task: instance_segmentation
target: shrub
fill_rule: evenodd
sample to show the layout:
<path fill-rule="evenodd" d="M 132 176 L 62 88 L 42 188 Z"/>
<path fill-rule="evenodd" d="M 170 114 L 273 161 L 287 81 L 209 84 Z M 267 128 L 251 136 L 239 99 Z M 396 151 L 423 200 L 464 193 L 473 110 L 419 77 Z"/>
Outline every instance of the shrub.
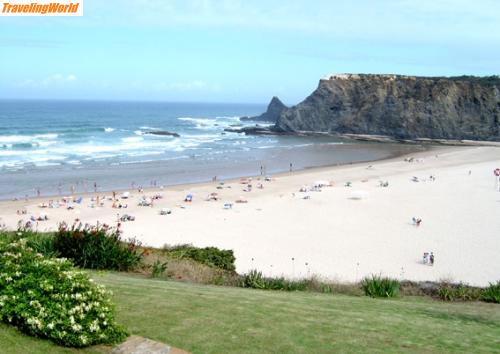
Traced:
<path fill-rule="evenodd" d="M 264 277 L 260 271 L 252 270 L 243 276 L 241 283 L 242 287 L 258 289 L 274 290 L 293 291 L 302 291 L 309 290 L 311 281 L 306 279 L 296 280 L 290 280 L 283 277 L 271 278 L 273 277 Z"/>
<path fill-rule="evenodd" d="M 151 276 L 154 278 L 155 278 L 159 277 L 163 275 L 167 268 L 167 262 L 163 262 L 163 264 L 158 258 L 151 266 L 152 272 Z"/>
<path fill-rule="evenodd" d="M 123 340 L 126 336 L 126 331 L 115 323 L 113 306 L 110 301 L 110 293 L 101 286 L 94 284 L 85 273 L 75 270 L 71 262 L 65 259 L 49 258 L 35 252 L 32 248 L 28 247 L 25 238 L 15 242 L 0 244 L 0 317 L 3 321 L 11 324 L 28 334 L 49 339 L 61 345 L 75 347 L 81 347 L 101 343 L 114 343 Z"/>
<path fill-rule="evenodd" d="M 215 247 L 198 248 L 191 245 L 180 245 L 171 247 L 167 246 L 163 247 L 172 255 L 181 258 L 189 258 L 201 263 L 211 266 L 230 271 L 235 271 L 235 257 L 232 250 L 221 250 Z"/>
<path fill-rule="evenodd" d="M 54 242 L 54 238 L 52 234 L 33 232 L 25 232 L 21 234 L 21 238 L 27 238 L 27 246 L 32 248 L 37 252 L 41 253 L 45 256 L 50 257 L 59 257 L 59 252 L 55 248 Z"/>
<path fill-rule="evenodd" d="M 54 248 L 62 257 L 71 258 L 76 265 L 84 268 L 97 269 L 107 269 L 125 271 L 133 268 L 139 265 L 142 258 L 142 253 L 138 250 L 139 245 L 137 241 L 132 239 L 125 243 L 121 239 L 118 231 L 104 226 L 99 227 L 77 225 L 75 223 L 70 229 L 63 222 L 54 237 Z"/>
<path fill-rule="evenodd" d="M 496 303 L 500 303 L 500 281 L 497 281 L 497 283 L 490 283 L 490 285 L 482 291 L 482 293 L 480 299 L 483 301 Z"/>
<path fill-rule="evenodd" d="M 361 281 L 361 285 L 364 291 L 365 295 L 372 297 L 395 297 L 399 295 L 400 287 L 400 282 L 397 280 L 385 277 L 378 275 L 372 275 L 372 278 L 367 277 Z"/>
<path fill-rule="evenodd" d="M 265 289 L 266 287 L 266 283 L 264 278 L 262 274 L 262 272 L 255 270 L 250 270 L 248 273 L 243 276 L 242 285 L 242 287 L 258 289 Z"/>
<path fill-rule="evenodd" d="M 452 301 L 454 298 L 451 287 L 445 286 L 441 286 L 443 287 L 439 287 L 438 292 L 438 296 L 441 300 L 446 301 Z"/>
<path fill-rule="evenodd" d="M 305 281 L 307 286 L 307 290 L 312 292 L 316 292 L 332 294 L 336 292 L 337 292 L 334 288 L 335 285 L 341 285 L 340 283 L 336 284 L 331 282 L 328 282 L 324 280 L 317 276 L 312 275 L 314 276 L 302 281 Z"/>
<path fill-rule="evenodd" d="M 465 284 L 455 284 L 443 283 L 439 285 L 437 293 L 438 297 L 442 300 L 447 301 L 474 301 L 479 299 L 481 295 L 481 289 L 473 287 L 468 286 Z"/>
<path fill-rule="evenodd" d="M 265 278 L 265 288 L 272 290 L 295 291 L 303 291 L 308 290 L 309 281 L 304 279 L 298 280 L 292 280 L 286 279 L 282 277 L 276 278 Z"/>

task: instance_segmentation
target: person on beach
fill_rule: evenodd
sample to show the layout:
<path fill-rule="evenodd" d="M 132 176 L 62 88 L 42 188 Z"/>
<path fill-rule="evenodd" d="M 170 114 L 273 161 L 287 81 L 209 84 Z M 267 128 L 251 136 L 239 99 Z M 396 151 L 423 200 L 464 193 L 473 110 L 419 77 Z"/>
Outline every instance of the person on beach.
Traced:
<path fill-rule="evenodd" d="M 94 182 L 94 192 L 97 192 L 97 184 L 98 183 Z"/>
<path fill-rule="evenodd" d="M 293 168 L 293 164 L 290 162 L 289 168 L 290 166 L 290 172 L 292 172 Z"/>
<path fill-rule="evenodd" d="M 422 221 L 422 219 L 418 218 L 416 221 L 416 226 L 419 227 Z"/>
<path fill-rule="evenodd" d="M 424 252 L 423 257 L 423 264 L 427 264 L 429 260 L 429 254 L 428 252 Z"/>
<path fill-rule="evenodd" d="M 434 264 L 434 256 L 433 252 L 431 252 L 429 257 L 430 265 L 433 266 Z"/>

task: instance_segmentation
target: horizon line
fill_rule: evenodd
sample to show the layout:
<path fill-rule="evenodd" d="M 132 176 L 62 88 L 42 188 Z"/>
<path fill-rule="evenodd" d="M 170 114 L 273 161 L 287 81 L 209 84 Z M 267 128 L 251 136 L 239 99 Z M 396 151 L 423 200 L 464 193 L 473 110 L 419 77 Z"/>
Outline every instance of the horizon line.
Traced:
<path fill-rule="evenodd" d="M 266 105 L 270 102 L 233 102 L 211 101 L 180 101 L 158 100 L 136 99 L 124 99 L 120 98 L 116 99 L 100 98 L 10 98 L 0 97 L 0 101 L 64 101 L 69 102 L 73 101 L 86 102 L 125 102 L 148 103 L 171 103 L 178 104 L 176 103 L 191 104 L 219 104 L 254 105 Z"/>

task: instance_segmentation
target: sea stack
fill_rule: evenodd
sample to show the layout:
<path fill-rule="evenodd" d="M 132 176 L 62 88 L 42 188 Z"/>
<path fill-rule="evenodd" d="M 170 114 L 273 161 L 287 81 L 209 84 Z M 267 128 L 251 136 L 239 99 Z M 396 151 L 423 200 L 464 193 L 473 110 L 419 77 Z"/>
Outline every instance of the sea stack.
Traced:
<path fill-rule="evenodd" d="M 287 107 L 282 103 L 278 97 L 274 96 L 268 105 L 266 112 L 258 116 L 252 117 L 244 117 L 240 118 L 241 120 L 262 121 L 275 123 L 278 119 L 281 114 Z"/>

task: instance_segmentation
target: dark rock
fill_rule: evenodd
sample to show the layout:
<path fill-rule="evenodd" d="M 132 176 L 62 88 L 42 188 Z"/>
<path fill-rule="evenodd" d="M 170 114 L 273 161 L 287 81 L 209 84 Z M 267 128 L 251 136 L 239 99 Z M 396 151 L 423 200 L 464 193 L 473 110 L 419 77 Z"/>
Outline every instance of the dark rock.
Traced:
<path fill-rule="evenodd" d="M 282 111 L 273 129 L 274 131 L 291 133 L 304 132 L 320 132 L 346 134 L 384 135 L 398 140 L 426 138 L 435 139 L 462 139 L 500 141 L 500 76 L 484 77 L 463 76 L 459 77 L 420 77 L 389 75 L 341 74 L 320 80 L 318 88 L 300 104 Z"/>
<path fill-rule="evenodd" d="M 280 101 L 278 97 L 274 96 L 267 107 L 267 111 L 260 115 L 255 117 L 240 117 L 240 121 L 263 121 L 275 123 L 281 114 L 287 107 Z"/>
<path fill-rule="evenodd" d="M 273 127 L 267 127 L 256 125 L 256 126 L 237 128 L 228 128 L 224 129 L 225 132 L 242 133 L 248 135 L 281 135 L 288 134 L 290 133 L 284 132 L 278 132 L 273 130 Z"/>
<path fill-rule="evenodd" d="M 180 137 L 180 135 L 178 133 L 166 131 L 146 131 L 148 132 L 144 132 L 144 134 L 152 135 L 167 136 Z"/>

